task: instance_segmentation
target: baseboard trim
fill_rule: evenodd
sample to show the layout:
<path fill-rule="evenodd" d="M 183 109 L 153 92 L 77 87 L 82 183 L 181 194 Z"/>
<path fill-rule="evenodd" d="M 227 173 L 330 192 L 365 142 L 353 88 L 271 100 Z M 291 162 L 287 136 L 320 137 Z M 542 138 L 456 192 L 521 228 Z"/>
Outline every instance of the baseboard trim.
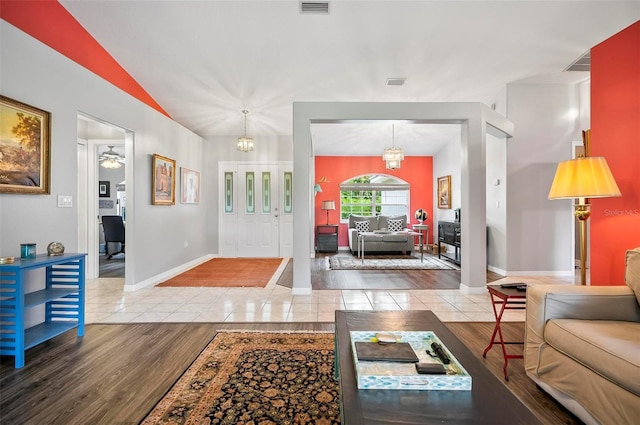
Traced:
<path fill-rule="evenodd" d="M 295 287 L 291 288 L 292 295 L 296 295 L 303 296 L 312 295 L 312 288 L 298 288 Z"/>
<path fill-rule="evenodd" d="M 460 284 L 460 292 L 463 294 L 475 295 L 479 295 L 486 294 L 487 290 L 486 286 L 473 287 L 462 284 Z"/>
<path fill-rule="evenodd" d="M 575 272 L 573 270 L 563 271 L 559 271 L 506 271 L 505 276 L 518 276 L 522 277 L 531 276 L 543 276 L 564 277 L 569 277 L 574 276 Z"/>
<path fill-rule="evenodd" d="M 124 284 L 124 292 L 133 292 L 165 281 L 175 276 L 193 268 L 211 259 L 219 257 L 217 254 L 208 254 L 176 267 L 132 285 L 128 284 Z"/>
<path fill-rule="evenodd" d="M 509 276 L 518 276 L 520 277 L 533 276 L 531 277 L 538 276 L 567 277 L 574 276 L 574 270 L 536 271 L 510 271 L 499 268 L 494 266 L 488 265 L 487 270 L 501 275 L 506 277 Z"/>
<path fill-rule="evenodd" d="M 503 276 L 507 276 L 507 271 L 493 266 L 489 265 L 488 264 L 487 269 L 492 272 Z"/>

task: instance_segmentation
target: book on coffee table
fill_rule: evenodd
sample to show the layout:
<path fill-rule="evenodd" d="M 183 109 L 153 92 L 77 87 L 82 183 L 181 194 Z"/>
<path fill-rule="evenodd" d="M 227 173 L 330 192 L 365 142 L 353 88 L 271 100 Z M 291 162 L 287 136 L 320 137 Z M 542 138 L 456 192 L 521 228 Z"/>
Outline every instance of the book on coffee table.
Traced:
<path fill-rule="evenodd" d="M 359 361 L 377 361 L 392 362 L 417 363 L 419 360 L 415 352 L 409 343 L 404 342 L 388 343 L 384 343 L 361 341 L 357 341 L 355 344 L 356 354 Z"/>

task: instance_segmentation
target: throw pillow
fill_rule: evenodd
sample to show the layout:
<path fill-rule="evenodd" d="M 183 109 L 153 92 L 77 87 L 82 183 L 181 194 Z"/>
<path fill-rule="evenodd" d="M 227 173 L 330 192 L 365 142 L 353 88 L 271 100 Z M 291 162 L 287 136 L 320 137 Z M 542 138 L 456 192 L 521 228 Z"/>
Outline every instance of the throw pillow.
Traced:
<path fill-rule="evenodd" d="M 369 230 L 369 221 L 354 221 L 355 229 L 359 232 L 368 232 Z"/>
<path fill-rule="evenodd" d="M 628 287 L 633 290 L 637 300 L 640 304 L 640 247 L 626 251 L 626 258 L 625 281 Z"/>
<path fill-rule="evenodd" d="M 387 222 L 388 226 L 388 230 L 392 232 L 398 232 L 403 230 L 403 220 L 396 220 L 388 219 Z"/>

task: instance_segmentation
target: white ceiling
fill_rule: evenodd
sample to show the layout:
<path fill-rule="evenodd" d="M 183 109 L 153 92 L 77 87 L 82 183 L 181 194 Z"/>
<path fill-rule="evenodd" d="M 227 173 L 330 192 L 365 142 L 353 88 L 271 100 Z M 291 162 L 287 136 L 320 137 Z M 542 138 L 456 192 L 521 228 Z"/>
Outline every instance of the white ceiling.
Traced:
<path fill-rule="evenodd" d="M 640 19 L 640 2 L 592 1 L 361 1 L 331 0 L 329 15 L 301 15 L 298 0 L 218 1 L 99 1 L 60 0 L 63 5 L 150 94 L 178 122 L 204 137 L 243 134 L 243 109 L 249 109 L 248 132 L 259 143 L 260 136 L 292 135 L 292 103 L 296 101 L 384 101 L 389 102 L 464 101 L 492 103 L 507 83 L 533 78 L 538 82 L 557 75 L 591 47 Z M 346 154 L 353 151 L 377 156 L 391 141 L 390 123 L 314 124 L 312 131 L 315 155 Z M 411 155 L 417 145 L 423 148 L 416 153 L 428 155 L 460 131 L 449 126 L 397 123 L 395 142 Z M 403 87 L 386 87 L 386 78 L 403 77 L 407 79 Z M 585 79 L 583 73 L 570 79 Z"/>

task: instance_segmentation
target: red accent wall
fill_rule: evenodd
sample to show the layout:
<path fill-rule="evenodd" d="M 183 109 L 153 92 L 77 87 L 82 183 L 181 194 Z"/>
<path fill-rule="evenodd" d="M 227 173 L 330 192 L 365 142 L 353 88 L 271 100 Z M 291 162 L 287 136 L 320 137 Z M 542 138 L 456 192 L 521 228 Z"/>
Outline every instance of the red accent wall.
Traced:
<path fill-rule="evenodd" d="M 413 215 L 416 209 L 422 208 L 427 211 L 429 215 L 428 220 L 424 223 L 430 226 L 429 239 L 433 238 L 432 226 L 433 206 L 433 157 L 417 156 L 407 157 L 402 161 L 401 168 L 397 170 L 387 170 L 381 156 L 369 157 L 319 156 L 315 158 L 315 182 L 319 181 L 321 177 L 326 177 L 329 182 L 320 184 L 323 191 L 315 195 L 315 210 L 316 224 L 326 224 L 326 211 L 321 210 L 322 200 L 335 200 L 337 210 L 329 212 L 329 222 L 333 224 L 338 223 L 340 218 L 339 214 L 340 184 L 345 181 L 357 176 L 375 173 L 395 176 L 410 183 L 410 204 L 408 222 L 418 224 Z M 341 224 L 339 230 L 339 246 L 348 246 L 347 224 Z"/>
<path fill-rule="evenodd" d="M 144 89 L 87 31 L 58 1 L 52 0 L 26 1 L 14 1 L 2 0 L 0 7 L 0 17 L 4 20 L 109 82 L 137 99 L 170 118 L 168 114 Z"/>
<path fill-rule="evenodd" d="M 632 25 L 591 49 L 591 156 L 605 156 L 622 194 L 619 198 L 593 199 L 590 223 L 591 285 L 624 285 L 625 250 L 640 246 L 640 21 Z"/>

